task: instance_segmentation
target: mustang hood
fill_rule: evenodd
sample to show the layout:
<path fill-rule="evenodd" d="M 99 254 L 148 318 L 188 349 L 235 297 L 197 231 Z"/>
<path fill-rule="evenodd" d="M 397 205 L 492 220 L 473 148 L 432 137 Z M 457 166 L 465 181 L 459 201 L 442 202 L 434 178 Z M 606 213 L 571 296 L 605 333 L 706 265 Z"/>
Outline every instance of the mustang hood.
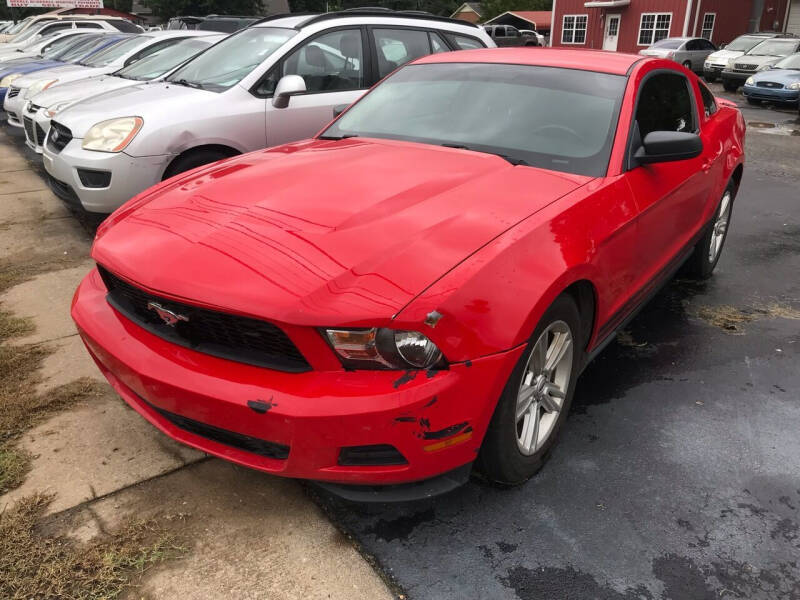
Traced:
<path fill-rule="evenodd" d="M 200 170 L 137 200 L 110 219 L 115 223 L 100 231 L 92 253 L 96 260 L 110 270 L 157 293 L 234 312 L 300 325 L 368 325 L 393 316 L 418 294 L 475 251 L 523 219 L 592 179 L 510 164 L 499 157 L 462 150 L 395 141 L 350 139 L 337 141 L 309 141 L 243 155 Z M 517 189 L 517 196 L 499 191 Z"/>

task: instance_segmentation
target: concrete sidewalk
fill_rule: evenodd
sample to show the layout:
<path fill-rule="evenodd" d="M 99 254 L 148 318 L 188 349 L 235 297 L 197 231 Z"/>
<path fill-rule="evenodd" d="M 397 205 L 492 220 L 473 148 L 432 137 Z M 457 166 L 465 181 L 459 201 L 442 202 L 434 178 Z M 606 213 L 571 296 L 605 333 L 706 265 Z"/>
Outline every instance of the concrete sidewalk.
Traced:
<path fill-rule="evenodd" d="M 25 270 L 36 264 L 40 274 L 8 290 L 0 299 L 2 309 L 33 320 L 36 330 L 29 336 L 12 340 L 12 344 L 41 344 L 55 351 L 42 363 L 40 394 L 84 376 L 98 380 L 104 391 L 98 399 L 59 414 L 28 431 L 19 444 L 33 456 L 32 469 L 22 486 L 0 498 L 0 511 L 18 498 L 43 490 L 57 494 L 49 510 L 63 530 L 85 541 L 133 516 L 140 518 L 160 514 L 179 516 L 182 535 L 188 535 L 189 555 L 152 571 L 131 596 L 154 598 L 331 598 L 375 600 L 394 597 L 377 574 L 302 491 L 299 484 L 227 464 L 173 442 L 139 417 L 106 384 L 84 349 L 69 316 L 70 301 L 77 284 L 92 265 L 89 255 L 91 237 L 48 190 L 38 165 L 26 160 L 21 144 L 3 129 L 0 133 L 0 268 Z"/>

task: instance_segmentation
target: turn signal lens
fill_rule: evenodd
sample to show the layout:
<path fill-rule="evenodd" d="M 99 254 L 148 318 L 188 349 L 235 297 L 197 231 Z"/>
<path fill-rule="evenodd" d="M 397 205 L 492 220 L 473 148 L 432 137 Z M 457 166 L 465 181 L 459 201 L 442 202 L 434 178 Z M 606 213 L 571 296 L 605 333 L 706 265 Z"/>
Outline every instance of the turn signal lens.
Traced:
<path fill-rule="evenodd" d="M 415 331 L 394 330 L 386 328 L 372 328 L 368 329 L 332 329 L 324 330 L 324 334 L 346 368 L 361 369 L 426 369 L 444 365 L 442 353 L 434 343 L 424 335 Z"/>

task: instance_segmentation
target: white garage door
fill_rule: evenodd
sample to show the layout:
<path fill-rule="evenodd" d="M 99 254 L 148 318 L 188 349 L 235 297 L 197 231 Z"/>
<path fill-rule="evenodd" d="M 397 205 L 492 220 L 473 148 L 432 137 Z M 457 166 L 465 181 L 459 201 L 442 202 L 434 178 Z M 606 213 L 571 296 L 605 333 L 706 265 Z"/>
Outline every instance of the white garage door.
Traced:
<path fill-rule="evenodd" d="M 790 12 L 789 17 L 787 24 L 787 32 L 796 34 L 800 36 L 800 0 L 792 0 Z"/>

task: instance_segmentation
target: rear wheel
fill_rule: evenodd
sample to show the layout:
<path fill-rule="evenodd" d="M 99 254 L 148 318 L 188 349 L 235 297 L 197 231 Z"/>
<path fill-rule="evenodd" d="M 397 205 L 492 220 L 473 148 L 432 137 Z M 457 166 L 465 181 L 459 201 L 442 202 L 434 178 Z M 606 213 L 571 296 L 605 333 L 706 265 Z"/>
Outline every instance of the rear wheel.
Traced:
<path fill-rule="evenodd" d="M 724 90 L 731 93 L 736 92 L 739 86 L 736 82 L 728 81 L 724 81 L 723 79 L 723 86 Z"/>
<path fill-rule="evenodd" d="M 731 181 L 728 185 L 723 194 L 712 222 L 707 228 L 705 233 L 695 246 L 693 254 L 688 260 L 684 269 L 686 276 L 697 279 L 705 279 L 711 276 L 721 255 L 729 228 L 736 188 L 735 182 Z"/>
<path fill-rule="evenodd" d="M 577 306 L 570 296 L 564 295 L 558 298 L 545 313 L 537 326 L 526 350 L 509 378 L 494 413 L 478 457 L 478 467 L 485 477 L 496 483 L 513 485 L 523 483 L 541 468 L 554 444 L 568 412 L 574 392 L 582 350 L 580 337 L 580 316 Z"/>

